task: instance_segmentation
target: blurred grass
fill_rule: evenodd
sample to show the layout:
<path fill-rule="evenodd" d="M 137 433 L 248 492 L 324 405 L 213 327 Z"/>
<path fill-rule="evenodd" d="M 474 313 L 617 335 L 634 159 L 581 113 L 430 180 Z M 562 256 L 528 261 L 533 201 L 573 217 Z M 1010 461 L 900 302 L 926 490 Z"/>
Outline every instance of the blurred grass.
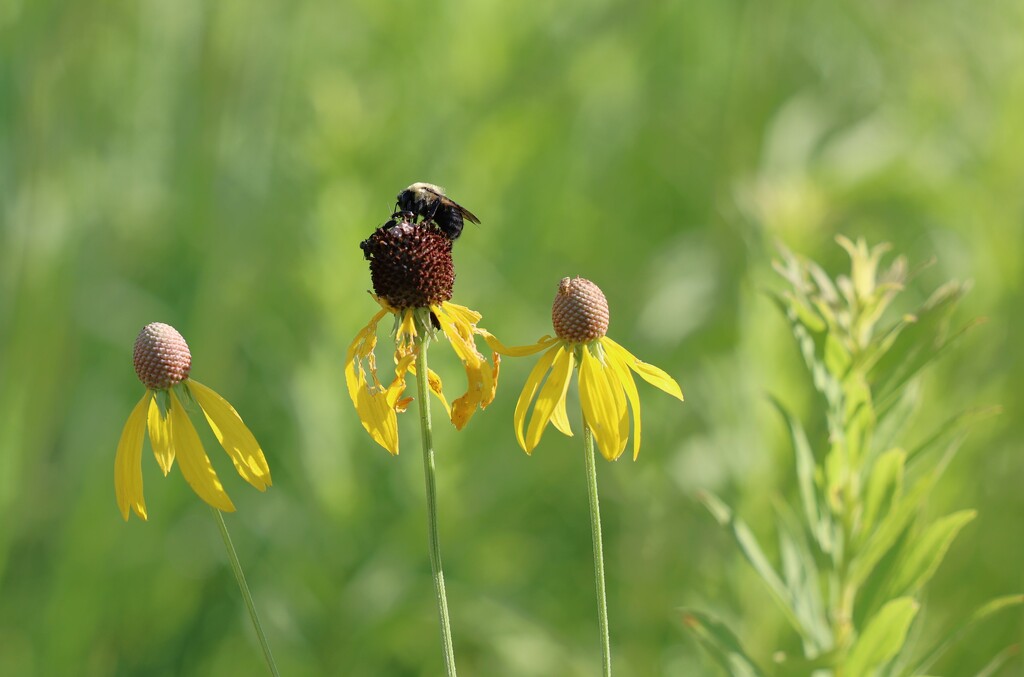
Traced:
<path fill-rule="evenodd" d="M 679 629 L 678 606 L 701 606 L 729 620 L 760 655 L 789 641 L 755 580 L 692 498 L 706 486 L 752 516 L 788 483 L 786 437 L 763 397 L 769 390 L 799 409 L 814 406 L 788 330 L 763 295 L 775 240 L 837 269 L 844 254 L 830 242 L 836 233 L 890 241 L 914 263 L 936 258 L 914 294 L 950 277 L 975 280 L 961 319 L 989 318 L 928 376 L 920 429 L 968 406 L 1002 404 L 1006 413 L 977 429 L 933 499 L 935 513 L 971 506 L 981 511 L 936 575 L 927 611 L 934 626 L 947 626 L 983 599 L 1021 589 L 1022 448 L 1024 179 L 1024 9 L 1016 2 L 663 3 L 573 2 L 557 5 L 280 2 L 13 2 L 0 4 L 0 675 L 260 675 L 259 654 L 209 515 L 175 471 L 167 480 L 144 459 L 150 522 L 121 523 L 114 503 L 111 467 L 119 430 L 141 391 L 128 360 L 132 340 L 147 321 L 168 321 L 191 342 L 195 375 L 230 399 L 262 442 L 274 472 L 275 486 L 261 496 L 233 477 L 223 456 L 214 459 L 240 512 L 228 519 L 283 674 L 436 675 L 441 668 L 425 543 L 422 483 L 413 416 L 402 422 L 403 454 L 392 460 L 363 434 L 341 384 L 344 348 L 374 310 L 358 242 L 387 217 L 397 191 L 417 179 L 439 183 L 484 220 L 458 242 L 456 300 L 484 313 L 483 325 L 509 343 L 526 343 L 549 331 L 548 309 L 558 278 L 579 273 L 603 286 L 614 313 L 610 335 L 678 378 L 688 398 L 684 408 L 650 388 L 641 393 L 646 423 L 642 457 L 601 467 L 613 651 L 619 675 L 710 674 L 699 648 Z M 549 432 L 532 459 L 515 448 L 510 415 L 530 363 L 505 360 L 498 400 L 462 433 L 438 429 L 441 527 L 458 661 L 466 675 L 580 675 L 596 673 L 598 661 L 583 469 L 577 442 Z M 971 674 L 1023 633 L 1020 615 L 973 637 L 937 667 L 941 674 Z"/>

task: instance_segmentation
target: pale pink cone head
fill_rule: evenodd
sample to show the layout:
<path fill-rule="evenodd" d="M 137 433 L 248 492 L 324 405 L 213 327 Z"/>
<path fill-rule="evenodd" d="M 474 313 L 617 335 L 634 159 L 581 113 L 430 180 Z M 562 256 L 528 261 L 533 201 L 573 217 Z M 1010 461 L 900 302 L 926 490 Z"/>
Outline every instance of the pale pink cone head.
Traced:
<path fill-rule="evenodd" d="M 169 325 L 157 322 L 146 325 L 140 332 L 134 344 L 133 360 L 135 370 L 139 378 L 146 387 L 153 390 L 163 390 L 175 385 L 188 378 L 191 366 L 191 355 L 187 344 L 179 332 Z"/>

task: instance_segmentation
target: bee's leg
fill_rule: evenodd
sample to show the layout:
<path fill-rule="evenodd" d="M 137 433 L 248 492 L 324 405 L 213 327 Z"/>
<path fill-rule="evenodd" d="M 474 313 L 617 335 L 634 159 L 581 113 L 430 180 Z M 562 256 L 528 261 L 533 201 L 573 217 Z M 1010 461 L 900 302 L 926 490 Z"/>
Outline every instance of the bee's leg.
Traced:
<path fill-rule="evenodd" d="M 425 220 L 435 220 L 436 224 L 436 217 L 437 213 L 441 206 L 441 200 L 436 200 L 433 205 L 433 209 L 432 209 L 429 217 L 424 215 Z"/>

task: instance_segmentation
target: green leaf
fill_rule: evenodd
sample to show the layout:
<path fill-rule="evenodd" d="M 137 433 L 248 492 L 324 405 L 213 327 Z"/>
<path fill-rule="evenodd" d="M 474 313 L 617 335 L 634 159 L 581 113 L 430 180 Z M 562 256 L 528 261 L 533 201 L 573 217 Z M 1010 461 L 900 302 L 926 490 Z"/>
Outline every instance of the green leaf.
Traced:
<path fill-rule="evenodd" d="M 824 363 L 829 372 L 835 377 L 840 379 L 844 377 L 852 362 L 852 357 L 850 353 L 842 344 L 839 338 L 833 332 L 829 332 L 825 339 L 824 350 Z"/>
<path fill-rule="evenodd" d="M 806 677 L 813 674 L 820 670 L 827 670 L 835 666 L 839 657 L 839 651 L 834 649 L 812 658 L 800 656 L 790 656 L 780 652 L 773 655 L 774 668 L 773 673 L 774 677 Z"/>
<path fill-rule="evenodd" d="M 901 497 L 903 486 L 904 467 L 906 454 L 902 449 L 891 449 L 878 457 L 872 467 L 868 479 L 864 497 L 864 507 L 861 519 L 859 543 L 870 535 L 880 514 Z"/>
<path fill-rule="evenodd" d="M 965 430 L 980 421 L 1002 413 L 1004 408 L 998 406 L 983 407 L 973 408 L 959 413 L 945 421 L 934 430 L 931 435 L 912 448 L 908 454 L 908 458 L 915 458 L 926 453 L 940 443 Z"/>
<path fill-rule="evenodd" d="M 850 677 L 861 677 L 869 675 L 870 671 L 892 659 L 902 647 L 908 630 L 919 609 L 918 603 L 909 596 L 890 601 L 869 621 L 853 646 L 844 665 L 844 675 Z"/>
<path fill-rule="evenodd" d="M 953 541 L 963 527 L 975 518 L 977 513 L 973 510 L 963 510 L 939 519 L 927 527 L 914 541 L 896 567 L 889 589 L 889 596 L 895 596 L 914 593 L 930 579 L 940 565 Z"/>
<path fill-rule="evenodd" d="M 778 519 L 779 550 L 783 575 L 796 616 L 813 637 L 812 641 L 804 640 L 804 653 L 810 655 L 816 655 L 823 649 L 832 647 L 833 641 L 822 595 L 822 586 L 818 567 L 807 536 L 807 526 L 800 521 L 794 511 L 780 500 L 775 503 Z"/>
<path fill-rule="evenodd" d="M 719 524 L 729 529 L 744 556 L 763 580 L 769 592 L 793 628 L 807 641 L 812 641 L 812 636 L 808 629 L 803 627 L 794 610 L 793 601 L 786 586 L 764 554 L 756 538 L 745 523 L 734 516 L 730 508 L 710 492 L 700 491 L 697 498 L 702 502 Z"/>
<path fill-rule="evenodd" d="M 991 677 L 997 674 L 1000 668 L 1020 652 L 1020 647 L 1016 644 L 1007 647 L 1000 652 L 980 671 L 974 677 Z"/>
<path fill-rule="evenodd" d="M 858 586 L 862 584 L 877 563 L 889 550 L 903 531 L 915 516 L 917 510 L 926 494 L 934 485 L 935 474 L 922 478 L 908 494 L 899 499 L 881 521 L 876 531 L 869 536 L 862 550 L 854 555 L 851 563 L 849 579 L 851 585 Z"/>
<path fill-rule="evenodd" d="M 805 432 L 799 420 L 794 416 L 776 399 L 772 397 L 771 401 L 786 421 L 789 427 L 794 452 L 797 481 L 804 515 L 810 530 L 822 552 L 830 553 L 833 547 L 827 511 L 823 512 L 819 506 L 814 476 L 816 467 L 815 459 Z"/>
<path fill-rule="evenodd" d="M 896 441 L 901 435 L 919 408 L 921 401 L 921 387 L 915 386 L 902 389 L 897 400 L 883 415 L 876 413 L 876 429 L 871 441 L 876 452 L 887 450 L 897 445 Z"/>
<path fill-rule="evenodd" d="M 884 411 L 895 402 L 895 395 L 906 382 L 912 378 L 922 369 L 942 354 L 973 325 L 969 324 L 950 337 L 944 336 L 945 324 L 959 300 L 967 292 L 969 285 L 956 282 L 950 282 L 937 289 L 914 316 L 906 318 L 897 324 L 886 337 L 877 362 L 872 367 L 871 373 L 879 411 Z"/>
<path fill-rule="evenodd" d="M 960 640 L 972 627 L 1006 608 L 1024 604 L 1024 594 L 1015 594 L 995 598 L 980 607 L 969 616 L 956 625 L 914 664 L 901 673 L 902 677 L 921 674 L 931 668 L 945 652 Z"/>
<path fill-rule="evenodd" d="M 690 609 L 683 609 L 683 622 L 712 657 L 731 677 L 763 677 L 764 673 L 746 653 L 734 633 L 723 623 L 706 613 Z"/>

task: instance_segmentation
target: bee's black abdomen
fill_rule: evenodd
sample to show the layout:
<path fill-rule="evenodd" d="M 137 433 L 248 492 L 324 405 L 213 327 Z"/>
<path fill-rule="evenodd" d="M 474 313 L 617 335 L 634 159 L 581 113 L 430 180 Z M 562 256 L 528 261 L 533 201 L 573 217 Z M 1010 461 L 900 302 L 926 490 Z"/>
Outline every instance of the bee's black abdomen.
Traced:
<path fill-rule="evenodd" d="M 454 240 L 460 236 L 463 229 L 464 223 L 463 217 L 459 209 L 455 207 L 444 205 L 438 211 L 434 219 L 440 229 L 449 239 Z"/>

